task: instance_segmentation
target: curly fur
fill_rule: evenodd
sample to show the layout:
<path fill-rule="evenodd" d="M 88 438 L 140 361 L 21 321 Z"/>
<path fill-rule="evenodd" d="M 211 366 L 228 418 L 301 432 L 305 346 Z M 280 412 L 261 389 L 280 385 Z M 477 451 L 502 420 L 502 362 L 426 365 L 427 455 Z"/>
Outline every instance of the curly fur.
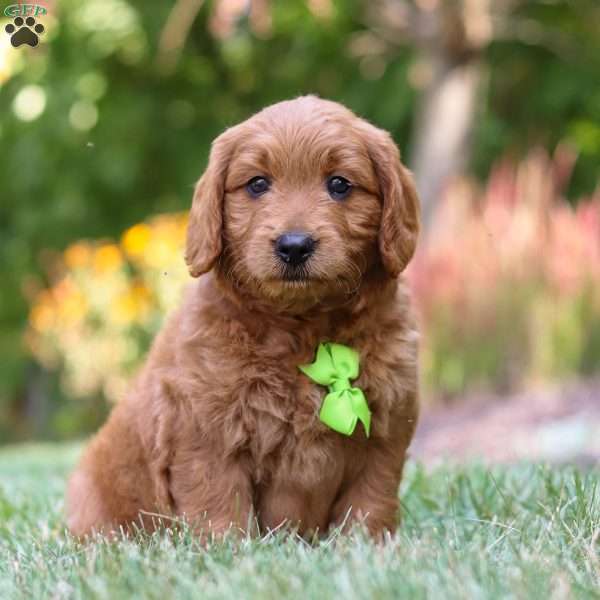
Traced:
<path fill-rule="evenodd" d="M 209 164 L 195 190 L 188 231 L 186 258 L 192 276 L 200 277 L 187 291 L 181 307 L 168 319 L 133 387 L 89 445 L 70 482 L 68 492 L 68 524 L 74 535 L 128 528 L 133 521 L 152 528 L 147 512 L 187 517 L 200 533 L 220 534 L 232 526 L 244 531 L 254 522 L 262 531 L 289 522 L 303 534 L 326 531 L 332 526 L 361 519 L 375 537 L 395 529 L 398 519 L 398 488 L 406 454 L 417 420 L 417 335 L 401 273 L 414 252 L 419 226 L 419 209 L 413 183 L 390 136 L 338 104 L 309 96 L 276 104 L 223 133 L 213 144 Z M 318 342 L 330 340 L 351 346 L 360 352 L 361 373 L 356 385 L 364 390 L 373 414 L 371 438 L 359 426 L 350 438 L 334 432 L 317 419 L 325 389 L 311 382 L 296 366 L 312 361 Z M 309 231 L 319 244 L 298 279 L 290 282 L 273 250 L 273 239 L 287 230 Z M 355 187 L 344 202 L 330 199 L 324 181 L 331 174 L 344 175 Z M 268 176 L 273 183 L 269 192 L 259 199 L 250 198 L 244 186 L 254 175 Z"/>

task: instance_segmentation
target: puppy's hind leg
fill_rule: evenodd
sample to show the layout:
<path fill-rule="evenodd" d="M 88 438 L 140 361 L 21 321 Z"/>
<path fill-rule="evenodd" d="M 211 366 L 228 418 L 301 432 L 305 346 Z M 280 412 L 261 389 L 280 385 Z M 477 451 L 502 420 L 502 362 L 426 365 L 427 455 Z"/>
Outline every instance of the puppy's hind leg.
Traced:
<path fill-rule="evenodd" d="M 68 527 L 74 535 L 81 536 L 95 532 L 108 534 L 123 527 L 127 532 L 133 523 L 146 527 L 153 525 L 141 521 L 143 511 L 155 511 L 157 506 L 155 490 L 150 470 L 142 444 L 137 433 L 121 407 L 117 406 L 107 423 L 94 438 L 86 450 L 69 483 L 67 493 L 67 515 Z"/>
<path fill-rule="evenodd" d="M 71 533 L 78 537 L 82 537 L 95 531 L 100 532 L 109 532 L 115 525 L 109 515 L 109 511 L 99 488 L 95 483 L 93 478 L 86 470 L 84 466 L 80 466 L 70 478 L 67 491 L 67 525 Z"/>

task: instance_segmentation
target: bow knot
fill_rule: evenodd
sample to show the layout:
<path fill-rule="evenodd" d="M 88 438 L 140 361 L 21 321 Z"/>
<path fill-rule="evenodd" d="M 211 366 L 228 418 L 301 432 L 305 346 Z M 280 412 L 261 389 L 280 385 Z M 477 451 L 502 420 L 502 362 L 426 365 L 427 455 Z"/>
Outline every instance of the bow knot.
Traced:
<path fill-rule="evenodd" d="M 363 392 L 360 388 L 350 386 L 350 380 L 359 377 L 359 357 L 356 351 L 346 346 L 336 343 L 326 342 L 319 345 L 315 360 L 312 364 L 297 367 L 314 382 L 321 385 L 328 386 L 329 392 L 325 397 L 319 413 L 320 420 L 334 430 L 345 435 L 352 435 L 359 419 L 362 423 L 368 438 L 370 432 L 371 414 Z"/>

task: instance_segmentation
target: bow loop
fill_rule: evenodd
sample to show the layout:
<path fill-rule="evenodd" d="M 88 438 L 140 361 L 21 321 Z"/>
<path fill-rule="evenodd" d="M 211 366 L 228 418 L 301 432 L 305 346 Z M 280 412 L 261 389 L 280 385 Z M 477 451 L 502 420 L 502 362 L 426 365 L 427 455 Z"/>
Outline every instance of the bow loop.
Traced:
<path fill-rule="evenodd" d="M 319 415 L 321 421 L 336 431 L 351 436 L 359 419 L 363 424 L 367 437 L 370 433 L 371 414 L 363 392 L 358 388 L 351 386 L 350 379 L 355 379 L 359 374 L 359 356 L 356 351 L 344 345 L 326 342 L 319 345 L 315 360 L 312 364 L 298 366 L 300 370 L 316 383 L 328 386 L 329 392 L 324 399 Z"/>

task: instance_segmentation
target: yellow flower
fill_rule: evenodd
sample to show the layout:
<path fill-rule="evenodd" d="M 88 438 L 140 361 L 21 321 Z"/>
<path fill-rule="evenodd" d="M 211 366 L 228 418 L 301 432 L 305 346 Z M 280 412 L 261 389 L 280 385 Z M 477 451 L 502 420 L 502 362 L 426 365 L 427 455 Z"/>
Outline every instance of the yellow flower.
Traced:
<path fill-rule="evenodd" d="M 148 246 L 151 236 L 151 231 L 149 226 L 143 223 L 141 223 L 133 226 L 126 231 L 122 238 L 122 245 L 128 255 L 134 257 L 139 257 L 144 253 Z"/>
<path fill-rule="evenodd" d="M 116 321 L 122 323 L 130 323 L 143 320 L 151 306 L 151 292 L 142 282 L 134 282 L 128 289 L 128 290 L 119 297 L 113 306 L 113 316 Z"/>
<path fill-rule="evenodd" d="M 123 258 L 118 246 L 112 243 L 110 244 L 104 244 L 97 249 L 94 254 L 94 268 L 97 273 L 103 274 L 111 272 L 121 267 L 123 263 Z"/>
<path fill-rule="evenodd" d="M 147 286 L 143 283 L 139 281 L 133 283 L 131 287 L 131 293 L 134 298 L 138 304 L 144 304 L 149 302 L 151 297 L 151 293 Z"/>
<path fill-rule="evenodd" d="M 88 265 L 91 259 L 92 251 L 88 243 L 82 242 L 78 242 L 69 246 L 64 253 L 64 259 L 66 266 L 70 269 L 75 269 L 84 267 Z"/>
<path fill-rule="evenodd" d="M 82 320 L 86 314 L 88 306 L 86 299 L 81 292 L 76 291 L 67 298 L 60 306 L 61 325 L 72 325 Z"/>
<path fill-rule="evenodd" d="M 175 219 L 176 225 L 179 231 L 179 235 L 182 240 L 184 240 L 186 235 L 189 218 L 189 213 L 180 213 L 175 215 Z"/>
<path fill-rule="evenodd" d="M 151 241 L 144 257 L 145 264 L 152 269 L 156 269 L 163 270 L 181 257 L 185 238 L 185 229 L 182 225 L 180 216 L 162 215 L 153 219 L 151 226 Z"/>

